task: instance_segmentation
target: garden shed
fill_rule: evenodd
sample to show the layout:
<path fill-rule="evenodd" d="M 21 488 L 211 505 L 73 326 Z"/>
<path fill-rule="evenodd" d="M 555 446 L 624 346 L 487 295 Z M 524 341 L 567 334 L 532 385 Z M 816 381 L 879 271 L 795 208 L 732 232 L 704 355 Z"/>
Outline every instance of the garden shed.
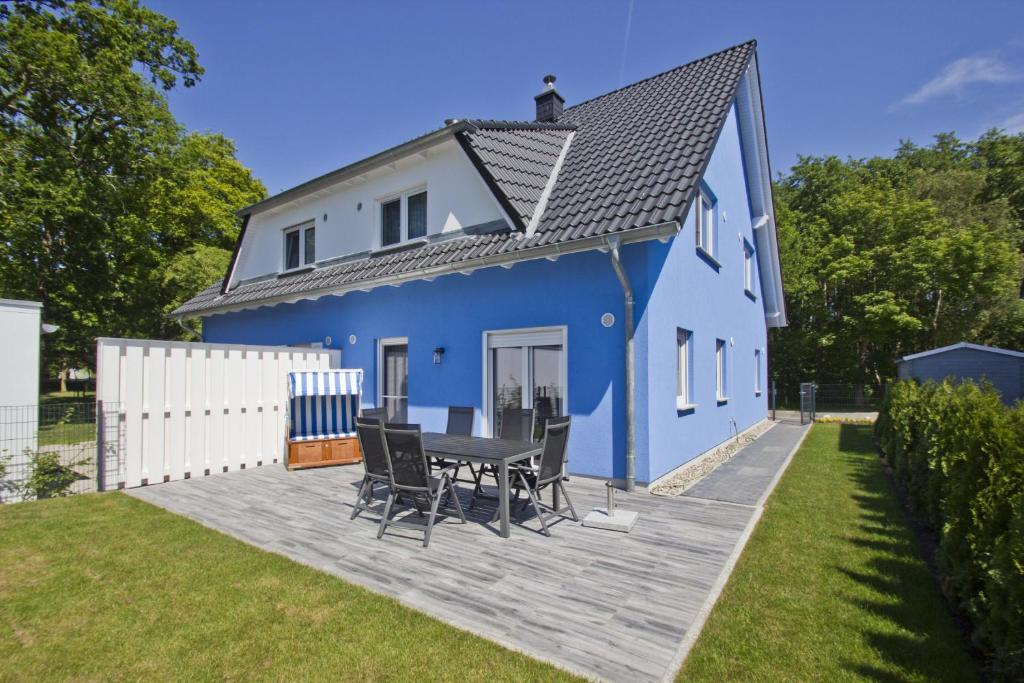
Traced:
<path fill-rule="evenodd" d="M 963 342 L 906 356 L 897 363 L 898 379 L 915 379 L 921 382 L 930 380 L 939 381 L 949 377 L 959 380 L 969 379 L 976 381 L 986 380 L 992 383 L 1008 405 L 1024 397 L 1024 352 Z"/>

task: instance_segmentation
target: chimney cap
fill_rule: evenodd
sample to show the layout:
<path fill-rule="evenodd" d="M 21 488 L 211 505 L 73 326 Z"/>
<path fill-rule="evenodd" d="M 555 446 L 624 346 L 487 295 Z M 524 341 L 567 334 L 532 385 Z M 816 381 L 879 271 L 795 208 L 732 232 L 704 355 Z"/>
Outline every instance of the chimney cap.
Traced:
<path fill-rule="evenodd" d="M 554 84 L 556 81 L 556 76 L 553 74 L 548 74 L 543 77 L 543 81 L 548 88 L 554 88 Z"/>

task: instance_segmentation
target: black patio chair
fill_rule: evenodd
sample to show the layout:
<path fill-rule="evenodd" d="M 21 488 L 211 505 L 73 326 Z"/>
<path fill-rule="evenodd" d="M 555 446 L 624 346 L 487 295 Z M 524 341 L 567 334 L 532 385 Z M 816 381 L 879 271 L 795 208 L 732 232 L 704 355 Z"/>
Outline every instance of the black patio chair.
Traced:
<path fill-rule="evenodd" d="M 387 458 L 382 424 L 379 419 L 367 417 L 356 417 L 355 422 L 357 436 L 363 458 L 364 470 L 364 475 L 353 511 L 350 519 L 355 519 L 361 511 L 368 510 L 374 496 L 374 486 L 380 484 L 386 487 L 390 486 Z"/>
<path fill-rule="evenodd" d="M 445 493 L 449 494 L 449 499 L 454 501 L 455 509 L 462 523 L 467 522 L 451 480 L 451 468 L 442 470 L 436 476 L 432 474 L 423 449 L 422 436 L 419 425 L 399 425 L 385 424 L 383 430 L 389 477 L 389 494 L 379 528 L 377 538 L 381 538 L 388 526 L 411 528 L 424 531 L 423 547 L 428 547 L 432 529 L 435 523 L 439 505 Z M 423 507 L 429 507 L 430 513 L 425 526 L 390 519 L 393 504 L 398 496 L 407 498 L 412 502 L 418 513 L 422 514 Z"/>
<path fill-rule="evenodd" d="M 449 406 L 446 430 L 447 435 L 472 436 L 474 417 L 474 409 L 470 407 L 463 407 Z M 437 468 L 442 469 L 449 467 L 454 467 L 452 482 L 464 481 L 466 483 L 476 484 L 476 472 L 471 464 L 467 464 L 472 478 L 468 480 L 458 480 L 459 471 L 463 463 L 456 461 L 451 461 L 435 457 L 432 464 Z"/>
<path fill-rule="evenodd" d="M 362 417 L 371 419 L 375 419 L 383 423 L 387 419 L 386 408 L 382 407 L 375 407 L 373 408 L 366 408 L 361 410 Z"/>
<path fill-rule="evenodd" d="M 535 418 L 535 411 L 531 409 L 516 409 L 506 408 L 501 411 L 497 438 L 501 439 L 523 441 L 533 441 Z M 470 503 L 470 510 L 474 507 L 477 498 L 497 498 L 483 493 L 482 480 L 485 475 L 493 478 L 497 486 L 500 469 L 494 465 L 480 465 L 474 476 L 474 488 Z"/>
<path fill-rule="evenodd" d="M 510 468 L 510 485 L 515 488 L 517 501 L 520 491 L 526 491 L 529 500 L 523 502 L 523 511 L 528 503 L 532 505 L 545 535 L 551 537 L 547 522 L 554 517 L 562 517 L 564 512 L 570 511 L 573 521 L 579 522 L 579 518 L 564 485 L 565 477 L 564 472 L 571 421 L 571 417 L 551 417 L 546 421 L 541 455 L 536 466 L 525 464 L 513 464 Z M 567 507 L 557 508 L 544 504 L 540 499 L 540 493 L 544 488 L 556 486 L 567 503 Z M 492 522 L 498 518 L 496 514 Z"/>

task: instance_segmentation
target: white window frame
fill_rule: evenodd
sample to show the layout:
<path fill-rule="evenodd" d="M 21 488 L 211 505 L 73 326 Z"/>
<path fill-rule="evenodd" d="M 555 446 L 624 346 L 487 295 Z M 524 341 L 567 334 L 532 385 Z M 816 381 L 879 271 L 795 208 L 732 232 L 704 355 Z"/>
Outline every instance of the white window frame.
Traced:
<path fill-rule="evenodd" d="M 565 415 L 569 415 L 569 404 L 568 366 L 569 354 L 567 326 L 487 330 L 482 333 L 482 383 L 483 401 L 481 434 L 493 438 L 496 425 L 491 424 L 491 414 L 493 410 L 492 393 L 493 376 L 490 350 L 505 347 L 523 347 L 524 358 L 523 362 L 528 374 L 533 372 L 528 360 L 529 347 L 538 346 L 561 345 L 563 358 L 559 371 L 559 378 L 562 388 L 562 397 Z M 525 376 L 523 380 L 524 388 L 532 385 L 532 376 Z M 532 397 L 527 398 L 528 391 L 523 390 L 523 402 L 532 401 Z M 522 406 L 526 408 L 533 407 L 532 404 Z"/>
<path fill-rule="evenodd" d="M 715 344 L 716 386 L 716 399 L 719 404 L 727 403 L 729 399 L 727 393 L 728 369 L 728 361 L 727 354 L 728 342 L 723 339 L 716 339 Z"/>
<path fill-rule="evenodd" d="M 316 227 L 315 220 L 309 220 L 298 224 L 292 225 L 282 229 L 282 252 L 281 273 L 296 271 L 315 266 L 316 261 L 314 252 L 314 260 L 306 263 L 306 254 L 305 239 L 306 231 L 312 229 L 314 232 L 314 251 L 315 253 L 316 235 Z M 288 253 L 287 248 L 288 236 L 292 233 L 298 233 L 299 253 L 298 266 L 291 268 L 288 267 Z"/>
<path fill-rule="evenodd" d="M 717 263 L 717 240 L 715 220 L 716 201 L 708 191 L 701 187 L 698 192 L 697 200 L 695 204 L 695 221 L 697 249 L 705 254 Z"/>
<path fill-rule="evenodd" d="M 693 389 L 692 382 L 693 376 L 692 357 L 693 335 L 692 331 L 681 328 L 676 328 L 676 358 L 677 362 L 676 387 L 676 409 L 680 412 L 690 411 L 696 408 L 697 404 L 693 402 Z"/>
<path fill-rule="evenodd" d="M 753 245 L 745 239 L 743 241 L 744 263 L 744 292 L 752 297 L 755 297 L 754 286 L 755 268 L 754 251 Z"/>
<path fill-rule="evenodd" d="M 405 345 L 409 350 L 409 342 L 408 337 L 387 337 L 383 338 L 379 338 L 377 344 L 377 361 L 376 384 L 376 408 L 384 408 L 383 398 L 384 362 L 384 350 L 386 346 L 390 346 Z M 406 400 L 409 401 L 408 390 L 407 386 L 407 391 Z"/>
<path fill-rule="evenodd" d="M 754 392 L 755 396 L 760 396 L 762 393 L 761 377 L 762 373 L 763 353 L 762 349 L 758 348 L 754 350 Z"/>
<path fill-rule="evenodd" d="M 428 222 L 424 236 L 411 239 L 420 240 L 430 235 L 429 213 L 430 197 L 427 185 L 423 184 L 416 187 L 382 196 L 376 199 L 377 209 L 377 215 L 376 244 L 378 249 L 389 249 L 410 241 L 408 234 L 408 198 L 426 192 Z M 399 241 L 385 245 L 383 241 L 383 206 L 395 200 L 399 201 L 400 216 Z"/>

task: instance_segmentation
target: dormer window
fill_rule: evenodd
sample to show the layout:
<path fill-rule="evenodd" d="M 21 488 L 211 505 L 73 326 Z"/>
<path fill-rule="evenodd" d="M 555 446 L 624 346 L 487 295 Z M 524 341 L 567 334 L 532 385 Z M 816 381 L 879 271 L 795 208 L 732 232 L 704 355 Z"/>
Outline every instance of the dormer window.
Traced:
<path fill-rule="evenodd" d="M 311 223 L 301 225 L 288 228 L 284 230 L 284 271 L 292 270 L 315 263 L 316 258 L 315 251 L 315 225 Z"/>
<path fill-rule="evenodd" d="M 427 233 L 427 191 L 421 188 L 392 197 L 380 200 L 380 207 L 381 247 L 385 247 L 402 242 L 425 237 Z"/>

